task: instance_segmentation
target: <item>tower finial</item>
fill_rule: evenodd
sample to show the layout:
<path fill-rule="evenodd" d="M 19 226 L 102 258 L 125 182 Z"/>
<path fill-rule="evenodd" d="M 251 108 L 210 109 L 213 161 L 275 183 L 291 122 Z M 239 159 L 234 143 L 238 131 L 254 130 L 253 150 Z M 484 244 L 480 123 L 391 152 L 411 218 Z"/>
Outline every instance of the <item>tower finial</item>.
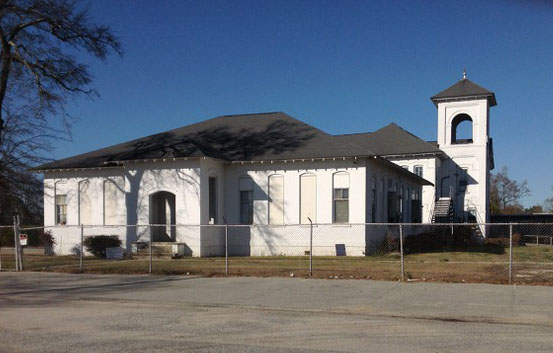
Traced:
<path fill-rule="evenodd" d="M 467 77 L 466 65 L 464 66 L 463 75 L 463 79 L 464 81 Z"/>

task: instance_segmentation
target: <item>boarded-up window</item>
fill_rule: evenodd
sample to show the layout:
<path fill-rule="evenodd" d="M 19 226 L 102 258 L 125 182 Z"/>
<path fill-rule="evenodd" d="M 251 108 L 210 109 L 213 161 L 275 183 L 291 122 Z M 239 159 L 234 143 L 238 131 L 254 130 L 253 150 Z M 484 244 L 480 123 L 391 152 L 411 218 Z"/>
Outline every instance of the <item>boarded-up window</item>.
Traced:
<path fill-rule="evenodd" d="M 240 224 L 253 224 L 253 183 L 252 179 L 248 177 L 239 178 L 240 207 Z"/>
<path fill-rule="evenodd" d="M 87 180 L 83 181 L 78 183 L 79 192 L 78 198 L 79 204 L 78 208 L 79 214 L 79 224 L 89 225 L 92 224 L 92 209 L 90 193 L 90 182 Z"/>
<path fill-rule="evenodd" d="M 118 216 L 119 212 L 118 212 L 120 205 L 123 201 L 121 198 L 121 191 L 118 187 L 115 182 L 107 180 L 104 184 L 104 225 L 115 225 L 123 223 Z"/>
<path fill-rule="evenodd" d="M 269 224 L 284 224 L 284 198 L 283 179 L 283 175 L 273 175 L 269 177 Z"/>
<path fill-rule="evenodd" d="M 300 176 L 300 223 L 304 224 L 308 224 L 310 223 L 308 218 L 310 218 L 313 223 L 316 223 L 316 218 L 317 214 L 316 209 L 316 176 L 312 174 L 305 174 Z"/>

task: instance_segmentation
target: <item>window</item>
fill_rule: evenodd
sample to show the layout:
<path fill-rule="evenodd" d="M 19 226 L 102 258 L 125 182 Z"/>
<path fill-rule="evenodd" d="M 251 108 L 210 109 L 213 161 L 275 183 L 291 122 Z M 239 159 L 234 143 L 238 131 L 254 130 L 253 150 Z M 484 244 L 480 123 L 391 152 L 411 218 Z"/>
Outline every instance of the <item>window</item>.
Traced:
<path fill-rule="evenodd" d="M 217 222 L 217 178 L 215 177 L 209 177 L 209 188 L 208 193 L 209 193 L 208 197 L 209 201 L 209 223 L 212 224 L 216 224 Z"/>
<path fill-rule="evenodd" d="M 314 223 L 316 223 L 317 212 L 316 211 L 316 176 L 312 174 L 304 174 L 300 176 L 300 224 L 309 224 L 309 218 Z"/>
<path fill-rule="evenodd" d="M 347 223 L 349 220 L 349 189 L 343 188 L 341 189 L 334 189 L 334 223 Z"/>
<path fill-rule="evenodd" d="M 405 222 L 409 222 L 411 221 L 410 217 L 411 201 L 411 194 L 410 189 L 411 188 L 407 187 L 405 193 L 404 208 L 405 206 L 404 212 L 405 218 L 404 216 Z"/>
<path fill-rule="evenodd" d="M 341 173 L 335 173 L 333 183 L 334 187 L 333 198 L 333 223 L 345 223 L 349 222 L 349 174 L 340 172 Z"/>
<path fill-rule="evenodd" d="M 387 201 L 385 185 L 385 180 L 383 177 L 380 182 L 380 186 L 381 194 L 380 201 L 381 199 L 380 216 L 381 218 L 385 218 L 386 202 Z"/>
<path fill-rule="evenodd" d="M 465 192 L 467 188 L 468 182 L 468 170 L 467 168 L 463 168 L 460 170 L 459 177 L 459 192 Z"/>
<path fill-rule="evenodd" d="M 253 224 L 253 181 L 248 177 L 246 178 L 240 178 L 239 182 L 240 202 L 240 224 Z"/>
<path fill-rule="evenodd" d="M 409 166 L 407 165 L 402 165 L 401 168 L 408 170 L 409 170 Z"/>
<path fill-rule="evenodd" d="M 268 194 L 269 202 L 269 224 L 284 224 L 284 200 L 283 179 L 283 175 L 273 175 L 268 178 L 269 190 Z"/>
<path fill-rule="evenodd" d="M 371 208 L 371 219 L 372 223 L 376 223 L 377 207 L 377 182 L 376 177 L 373 177 L 372 182 L 372 192 L 371 199 L 372 197 L 371 203 L 372 201 Z"/>
<path fill-rule="evenodd" d="M 412 189 L 411 194 L 411 222 L 414 223 L 421 223 L 422 219 L 422 203 L 420 199 L 420 194 L 418 190 L 414 189 Z"/>
<path fill-rule="evenodd" d="M 423 176 L 423 166 L 417 165 L 419 166 L 414 166 L 414 170 L 413 173 L 422 178 Z"/>
<path fill-rule="evenodd" d="M 67 196 L 65 195 L 56 195 L 55 199 L 56 203 L 56 224 L 59 224 L 63 225 L 67 224 Z"/>
<path fill-rule="evenodd" d="M 401 222 L 403 221 L 404 213 L 404 188 L 402 185 L 399 189 L 398 204 L 399 210 L 398 208 L 399 220 Z"/>

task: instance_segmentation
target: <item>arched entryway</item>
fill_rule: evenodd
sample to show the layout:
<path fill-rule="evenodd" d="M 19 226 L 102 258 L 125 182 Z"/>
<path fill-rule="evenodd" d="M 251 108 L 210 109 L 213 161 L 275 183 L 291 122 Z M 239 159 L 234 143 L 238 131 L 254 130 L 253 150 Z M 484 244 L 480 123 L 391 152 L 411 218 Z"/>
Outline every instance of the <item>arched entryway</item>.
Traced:
<path fill-rule="evenodd" d="M 151 234 L 153 242 L 174 242 L 176 239 L 176 232 L 175 225 L 176 221 L 175 202 L 175 194 L 165 191 L 160 191 L 150 195 L 149 199 L 150 203 L 149 209 L 150 219 L 150 224 L 157 225 L 151 227 Z"/>

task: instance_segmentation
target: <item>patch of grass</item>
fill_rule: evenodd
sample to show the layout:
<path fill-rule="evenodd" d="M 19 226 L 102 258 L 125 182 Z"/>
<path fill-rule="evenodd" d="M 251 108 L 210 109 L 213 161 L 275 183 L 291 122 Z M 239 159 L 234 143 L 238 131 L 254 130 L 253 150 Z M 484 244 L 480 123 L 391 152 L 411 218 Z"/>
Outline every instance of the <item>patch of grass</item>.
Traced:
<path fill-rule="evenodd" d="M 508 283 L 509 253 L 497 254 L 486 252 L 466 252 L 452 251 L 450 252 L 420 253 L 405 255 L 405 264 L 406 278 L 418 281 L 463 282 Z M 358 257 L 313 257 L 313 278 L 346 278 L 388 280 L 396 281 L 400 279 L 400 255 L 396 253 L 385 255 Z M 309 277 L 309 256 L 279 256 L 275 257 L 229 257 L 229 276 L 248 276 L 269 277 L 282 276 Z M 544 246 L 538 247 L 523 246 L 513 248 L 514 267 L 513 271 L 515 283 L 553 285 L 553 248 Z M 225 259 L 218 257 L 204 258 L 187 257 L 179 259 L 153 259 L 153 274 L 220 276 L 225 276 Z M 84 273 L 119 274 L 147 274 L 149 269 L 149 262 L 147 258 L 143 258 L 115 261 L 84 257 Z M 79 258 L 74 256 L 24 255 L 25 270 L 34 271 L 49 271 L 75 273 L 79 273 Z M 3 254 L 1 267 L 5 270 L 14 269 L 14 256 Z"/>

